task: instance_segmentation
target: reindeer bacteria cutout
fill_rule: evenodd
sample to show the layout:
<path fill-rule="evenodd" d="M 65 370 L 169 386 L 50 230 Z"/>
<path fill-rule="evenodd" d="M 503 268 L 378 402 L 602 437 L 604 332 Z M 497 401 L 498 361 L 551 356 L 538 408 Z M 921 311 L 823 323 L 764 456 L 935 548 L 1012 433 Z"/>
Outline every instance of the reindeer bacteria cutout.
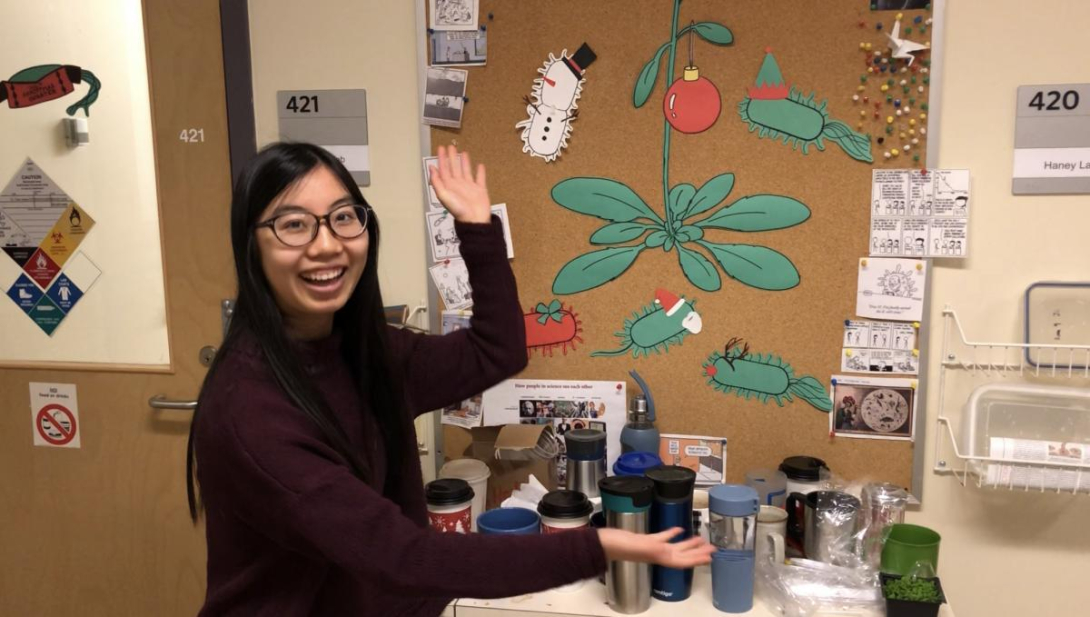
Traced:
<path fill-rule="evenodd" d="M 577 101 L 581 94 L 586 68 L 596 60 L 596 54 L 584 43 L 573 56 L 568 56 L 566 48 L 557 58 L 550 52 L 549 58 L 538 71 L 542 76 L 534 80 L 532 96 L 524 97 L 529 118 L 516 124 L 516 128 L 522 129 L 523 152 L 543 158 L 548 162 L 554 161 L 567 146 L 572 129 L 571 123 L 578 115 Z"/>

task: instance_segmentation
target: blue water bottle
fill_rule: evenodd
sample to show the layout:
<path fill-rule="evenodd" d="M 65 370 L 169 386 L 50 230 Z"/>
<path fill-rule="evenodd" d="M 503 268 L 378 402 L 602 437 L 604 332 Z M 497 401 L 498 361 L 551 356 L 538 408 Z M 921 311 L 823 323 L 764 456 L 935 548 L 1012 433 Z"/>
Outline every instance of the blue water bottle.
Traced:
<path fill-rule="evenodd" d="M 672 539 L 673 544 L 693 537 L 692 511 L 693 493 L 697 474 L 689 468 L 677 466 L 663 466 L 656 469 L 648 470 L 645 475 L 654 482 L 654 499 L 651 510 L 651 532 L 655 533 L 676 527 L 682 528 L 684 532 Z M 652 596 L 660 601 L 677 602 L 689 599 L 692 587 L 693 568 L 679 569 L 656 566 L 652 568 Z"/>
<path fill-rule="evenodd" d="M 721 485 L 712 486 L 709 492 L 709 535 L 711 543 L 716 546 L 711 567 L 713 606 L 720 611 L 730 613 L 745 613 L 753 607 L 755 559 L 756 521 L 759 507 L 757 490 L 745 485 Z"/>

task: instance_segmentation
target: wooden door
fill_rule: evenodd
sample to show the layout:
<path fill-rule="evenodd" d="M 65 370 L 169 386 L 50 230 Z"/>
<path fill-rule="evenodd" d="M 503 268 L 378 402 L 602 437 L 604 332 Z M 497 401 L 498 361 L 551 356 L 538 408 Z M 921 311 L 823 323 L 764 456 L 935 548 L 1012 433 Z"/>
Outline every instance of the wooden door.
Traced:
<path fill-rule="evenodd" d="M 144 13 L 171 354 L 171 371 L 157 373 L 122 370 L 0 369 L 0 578 L 0 615 L 43 616 L 194 615 L 204 597 L 205 553 L 203 526 L 194 526 L 188 517 L 184 479 L 185 443 L 191 415 L 188 411 L 151 411 L 147 400 L 158 393 L 174 399 L 194 399 L 206 370 L 197 357 L 202 346 L 219 344 L 221 337 L 220 301 L 234 295 L 228 228 L 230 172 L 218 0 L 144 0 Z M 29 417 L 28 382 L 72 383 L 77 385 L 81 424 L 81 449 L 34 448 Z M 182 130 L 197 129 L 199 139 L 180 140 Z M 110 40 L 89 40 L 86 45 L 112 45 Z"/>

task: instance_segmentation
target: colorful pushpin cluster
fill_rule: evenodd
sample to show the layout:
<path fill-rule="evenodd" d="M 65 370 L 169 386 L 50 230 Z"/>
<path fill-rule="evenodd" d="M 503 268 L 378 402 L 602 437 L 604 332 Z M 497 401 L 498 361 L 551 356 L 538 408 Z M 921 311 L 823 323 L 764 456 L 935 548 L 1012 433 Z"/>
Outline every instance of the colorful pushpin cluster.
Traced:
<path fill-rule="evenodd" d="M 926 132 L 927 90 L 930 84 L 930 61 L 927 57 L 928 50 L 917 52 L 912 63 L 902 58 L 894 58 L 886 41 L 888 25 L 875 20 L 873 33 L 878 40 L 860 41 L 857 48 L 864 56 L 865 73 L 860 74 L 859 82 L 851 96 L 852 104 L 862 105 L 856 125 L 857 130 L 866 131 L 870 116 L 870 128 L 878 145 L 884 147 L 881 158 L 887 161 L 911 156 L 914 165 L 920 165 L 921 138 Z M 912 25 L 903 29 L 903 33 L 892 30 L 891 35 L 905 37 L 914 33 L 924 36 L 933 19 L 918 15 L 909 20 Z M 870 103 L 870 94 L 876 86 L 878 94 L 872 108 L 866 108 Z M 858 21 L 858 29 L 866 30 L 867 22 Z M 905 16 L 899 12 L 895 19 L 900 22 Z M 869 79 L 873 76 L 881 76 L 881 79 Z M 917 97 L 921 98 L 921 104 L 917 105 Z"/>

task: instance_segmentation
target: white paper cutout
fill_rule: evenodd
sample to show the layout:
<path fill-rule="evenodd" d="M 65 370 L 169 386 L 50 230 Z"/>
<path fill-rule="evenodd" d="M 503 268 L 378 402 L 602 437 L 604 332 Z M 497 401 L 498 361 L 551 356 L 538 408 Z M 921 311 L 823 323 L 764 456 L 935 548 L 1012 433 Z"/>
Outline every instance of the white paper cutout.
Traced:
<path fill-rule="evenodd" d="M 886 33 L 893 58 L 907 60 L 910 67 L 915 59 L 914 52 L 922 51 L 928 49 L 927 45 L 914 42 L 903 38 L 899 19 L 895 21 L 890 33 Z"/>
<path fill-rule="evenodd" d="M 534 80 L 531 97 L 524 97 L 529 118 L 516 124 L 516 128 L 522 129 L 523 152 L 535 157 L 544 158 L 546 162 L 553 162 L 567 146 L 572 130 L 571 122 L 578 116 L 577 101 L 580 97 L 585 80 L 582 76 L 587 68 L 595 59 L 593 52 L 585 44 L 570 58 L 565 48 L 558 59 L 550 51 L 549 58 L 538 71 L 543 76 Z"/>

